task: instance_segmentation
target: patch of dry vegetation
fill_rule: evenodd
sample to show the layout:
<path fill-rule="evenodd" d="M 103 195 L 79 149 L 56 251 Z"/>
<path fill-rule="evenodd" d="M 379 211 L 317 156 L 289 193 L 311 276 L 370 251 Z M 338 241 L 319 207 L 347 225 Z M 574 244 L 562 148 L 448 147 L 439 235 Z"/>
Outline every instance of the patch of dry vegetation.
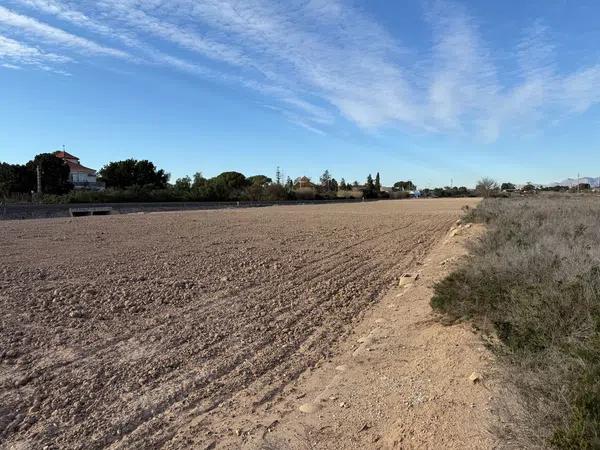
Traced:
<path fill-rule="evenodd" d="M 472 319 L 484 332 L 498 336 L 499 342 L 495 348 L 506 369 L 507 379 L 518 390 L 524 412 L 518 416 L 520 422 L 515 438 L 526 447 L 553 445 L 559 448 L 600 448 L 600 198 L 561 195 L 549 197 L 506 199 L 487 199 L 468 215 L 469 220 L 488 224 L 488 231 L 480 241 L 472 245 L 470 260 L 436 286 L 432 306 L 453 320 Z"/>

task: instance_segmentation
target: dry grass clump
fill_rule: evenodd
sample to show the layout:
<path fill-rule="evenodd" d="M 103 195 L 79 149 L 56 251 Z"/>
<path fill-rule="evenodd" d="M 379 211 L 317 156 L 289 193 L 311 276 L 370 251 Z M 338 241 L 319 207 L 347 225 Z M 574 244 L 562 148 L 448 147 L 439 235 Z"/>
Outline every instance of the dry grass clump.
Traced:
<path fill-rule="evenodd" d="M 469 220 L 488 224 L 488 231 L 483 238 L 472 246 L 469 261 L 436 286 L 431 306 L 453 319 L 471 319 L 486 332 L 493 332 L 501 342 L 495 348 L 505 366 L 509 381 L 517 388 L 524 412 L 519 414 L 519 428 L 516 438 L 527 447 L 551 445 L 560 448 L 600 448 L 600 197 L 561 196 L 509 199 L 486 199 L 467 216 Z"/>

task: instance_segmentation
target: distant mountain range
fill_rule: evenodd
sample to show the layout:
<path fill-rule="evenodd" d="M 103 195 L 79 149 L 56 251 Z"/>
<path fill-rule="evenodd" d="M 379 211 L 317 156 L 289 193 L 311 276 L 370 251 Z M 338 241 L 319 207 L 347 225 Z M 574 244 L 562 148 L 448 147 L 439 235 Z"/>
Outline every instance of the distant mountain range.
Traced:
<path fill-rule="evenodd" d="M 551 187 L 558 186 L 567 186 L 571 187 L 576 186 L 580 183 L 585 184 L 585 183 L 590 184 L 591 188 L 600 187 L 600 177 L 581 177 L 579 178 L 568 178 L 560 182 L 549 183 L 551 184 L 547 185 Z"/>

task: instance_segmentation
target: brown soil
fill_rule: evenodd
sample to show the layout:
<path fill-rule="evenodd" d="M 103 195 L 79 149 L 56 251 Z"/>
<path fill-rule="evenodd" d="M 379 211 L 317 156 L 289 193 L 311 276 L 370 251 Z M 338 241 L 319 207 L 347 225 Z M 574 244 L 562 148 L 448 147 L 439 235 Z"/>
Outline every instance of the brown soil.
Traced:
<path fill-rule="evenodd" d="M 428 303 L 430 281 L 440 276 L 440 259 L 463 250 L 451 243 L 464 237 L 447 235 L 462 206 L 474 200 L 391 201 L 374 203 L 130 215 L 0 223 L 0 440 L 6 448 L 212 448 L 275 448 L 486 447 L 491 444 L 487 382 L 474 384 L 466 379 L 474 371 L 485 372 L 489 357 L 473 334 L 464 327 L 444 327 L 432 321 Z M 401 275 L 420 272 L 420 277 L 397 289 Z"/>

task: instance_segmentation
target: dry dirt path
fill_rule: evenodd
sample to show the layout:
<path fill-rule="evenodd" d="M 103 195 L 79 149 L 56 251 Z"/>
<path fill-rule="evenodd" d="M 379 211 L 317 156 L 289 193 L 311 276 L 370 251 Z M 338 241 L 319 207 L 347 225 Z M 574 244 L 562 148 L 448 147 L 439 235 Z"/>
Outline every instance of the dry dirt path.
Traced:
<path fill-rule="evenodd" d="M 334 355 L 344 355 L 353 336 L 384 303 L 378 302 L 405 271 L 412 271 L 444 236 L 468 200 L 422 200 L 340 205 L 277 207 L 243 210 L 172 213 L 0 223 L 0 441 L 5 448 L 183 448 L 269 446 L 267 428 L 281 433 L 281 438 L 293 436 L 297 401 L 290 402 L 291 395 L 311 397 L 312 391 L 296 395 L 298 380 L 328 368 Z M 409 322 L 378 327 L 389 336 L 415 324 Z M 415 365 L 428 349 L 427 345 L 404 358 Z M 374 436 L 375 425 L 370 423 L 364 435 Z M 359 411 L 349 398 L 347 411 Z M 334 448 L 337 437 L 332 433 L 328 443 Z M 357 369 L 352 362 L 342 377 Z M 302 420 L 318 418 L 320 414 L 302 416 Z M 402 313 L 389 307 L 387 315 Z M 287 435 L 284 425 L 288 419 L 291 424 Z M 456 348 L 458 360 L 465 349 Z M 390 339 L 378 345 L 392 345 Z M 372 365 L 366 358 L 361 365 Z"/>

